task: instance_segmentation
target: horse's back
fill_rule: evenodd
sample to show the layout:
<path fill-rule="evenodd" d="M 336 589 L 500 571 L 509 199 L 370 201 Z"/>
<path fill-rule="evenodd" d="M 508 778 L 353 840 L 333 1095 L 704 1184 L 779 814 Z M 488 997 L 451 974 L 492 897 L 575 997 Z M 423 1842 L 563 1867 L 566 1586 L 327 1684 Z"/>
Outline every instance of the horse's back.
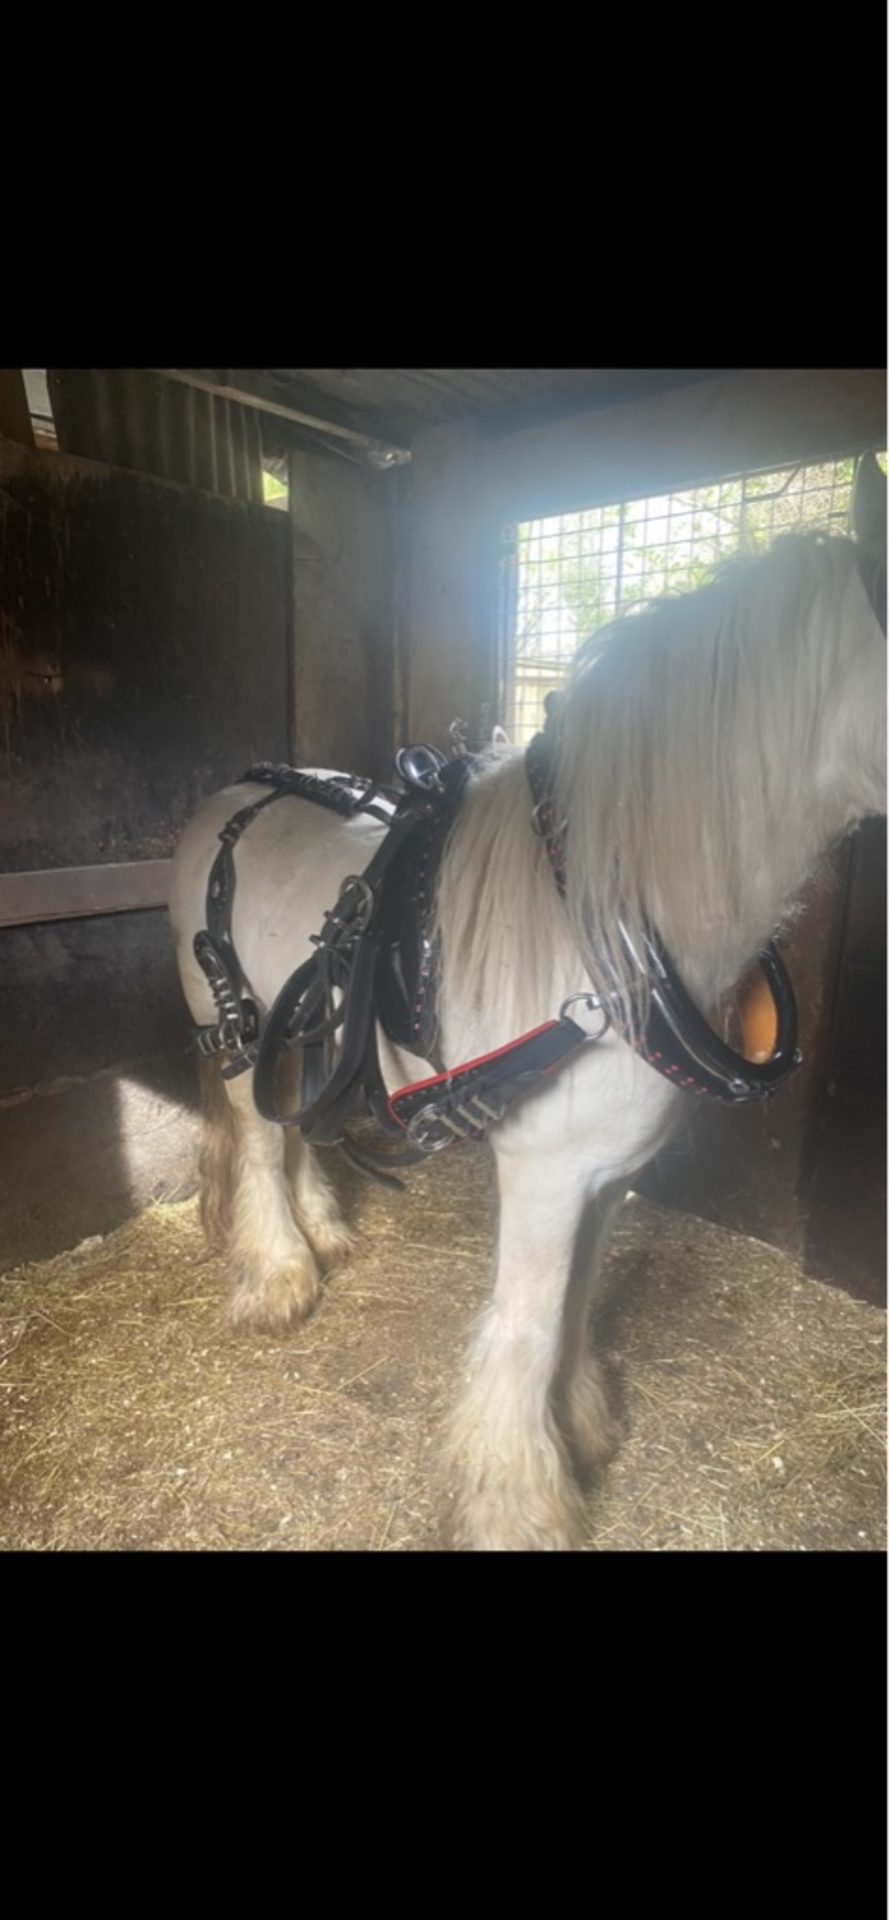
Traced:
<path fill-rule="evenodd" d="M 311 936 L 319 930 L 325 913 L 334 903 L 345 875 L 365 869 L 384 829 L 367 815 L 348 820 L 316 803 L 285 792 L 270 799 L 268 785 L 245 783 L 223 788 L 203 802 L 183 834 L 173 862 L 168 903 L 179 972 L 192 1015 L 199 1024 L 213 1020 L 213 1006 L 205 978 L 193 955 L 194 935 L 207 926 L 207 895 L 211 870 L 222 843 L 219 835 L 240 811 L 264 799 L 268 801 L 246 825 L 233 848 L 235 882 L 231 930 L 239 961 L 256 993 L 270 1005 L 284 981 L 311 951 Z"/>

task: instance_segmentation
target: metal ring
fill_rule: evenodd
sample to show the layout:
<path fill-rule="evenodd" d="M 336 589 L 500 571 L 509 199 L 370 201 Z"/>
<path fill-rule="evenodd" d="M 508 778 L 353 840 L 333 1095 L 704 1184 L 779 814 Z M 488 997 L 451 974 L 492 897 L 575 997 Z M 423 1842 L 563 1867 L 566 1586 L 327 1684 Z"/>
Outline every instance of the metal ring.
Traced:
<path fill-rule="evenodd" d="M 363 932 L 369 924 L 374 909 L 374 892 L 362 875 L 352 875 L 343 880 L 335 908 L 324 917 L 337 925 L 347 927 L 350 932 Z M 349 919 L 345 922 L 340 918 L 339 909 L 349 913 Z"/>
<path fill-rule="evenodd" d="M 561 1005 L 559 1015 L 560 1019 L 571 1017 L 567 1010 L 581 1002 L 590 1010 L 596 1010 L 602 1017 L 603 1023 L 597 1032 L 583 1030 L 586 1039 L 597 1041 L 603 1037 L 611 1025 L 611 1014 L 601 997 L 594 993 L 579 992 L 568 996 Z"/>

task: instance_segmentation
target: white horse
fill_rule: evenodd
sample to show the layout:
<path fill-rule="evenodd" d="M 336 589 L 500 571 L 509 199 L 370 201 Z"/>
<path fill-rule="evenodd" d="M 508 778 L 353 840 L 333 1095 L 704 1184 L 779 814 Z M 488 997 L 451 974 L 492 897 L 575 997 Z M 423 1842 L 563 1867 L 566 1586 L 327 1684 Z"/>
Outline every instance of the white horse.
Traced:
<path fill-rule="evenodd" d="M 886 811 L 886 641 L 874 609 L 876 570 L 860 560 L 867 548 L 840 537 L 786 536 L 764 557 L 730 563 L 709 586 L 619 621 L 580 651 L 563 696 L 549 819 L 565 840 L 564 900 L 559 898 L 547 844 L 531 827 L 532 800 L 521 754 L 500 751 L 475 773 L 445 847 L 434 910 L 440 953 L 438 1050 L 449 1067 L 484 1055 L 554 1017 L 570 994 L 593 992 L 613 1011 L 613 1024 L 517 1101 L 489 1134 L 497 1162 L 500 1208 L 492 1296 L 473 1338 L 447 1442 L 455 1544 L 475 1548 L 573 1548 L 583 1539 L 582 1475 L 607 1461 L 619 1438 L 586 1333 L 604 1237 L 631 1178 L 666 1141 L 685 1097 L 630 1045 L 632 1018 L 644 1025 L 645 993 L 627 955 L 655 927 L 696 1005 L 712 1018 L 798 899 L 827 849 L 865 816 Z M 286 1137 L 254 1110 L 251 1071 L 223 1080 L 213 1060 L 202 1171 L 204 1224 L 227 1244 L 233 1283 L 231 1319 L 246 1326 L 284 1332 L 314 1307 L 321 1273 L 353 1245 L 314 1152 L 292 1128 Z M 304 959 L 344 876 L 364 870 L 384 830 L 367 816 L 347 821 L 293 796 L 259 812 L 237 845 L 233 934 L 239 960 L 256 994 L 269 1008 L 287 975 Z M 195 1022 L 211 1024 L 217 1014 L 191 943 L 206 921 L 207 878 L 227 820 L 262 791 L 242 784 L 209 798 L 187 830 L 176 858 L 170 904 L 182 982 Z M 860 469 L 858 522 L 885 542 L 885 479 L 869 457 Z M 384 1077 L 390 1090 L 436 1070 L 380 1040 Z"/>

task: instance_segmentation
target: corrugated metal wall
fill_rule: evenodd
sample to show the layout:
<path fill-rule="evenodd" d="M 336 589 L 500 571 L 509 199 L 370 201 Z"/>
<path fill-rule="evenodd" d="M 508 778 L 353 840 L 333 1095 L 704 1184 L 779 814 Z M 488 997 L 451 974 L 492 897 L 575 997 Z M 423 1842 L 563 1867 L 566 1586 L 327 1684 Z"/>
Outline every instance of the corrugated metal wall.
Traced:
<path fill-rule="evenodd" d="M 116 369 L 49 369 L 47 382 L 61 450 L 115 466 L 182 483 L 203 491 L 258 504 L 263 501 L 262 430 L 259 414 L 200 390 L 144 370 Z"/>

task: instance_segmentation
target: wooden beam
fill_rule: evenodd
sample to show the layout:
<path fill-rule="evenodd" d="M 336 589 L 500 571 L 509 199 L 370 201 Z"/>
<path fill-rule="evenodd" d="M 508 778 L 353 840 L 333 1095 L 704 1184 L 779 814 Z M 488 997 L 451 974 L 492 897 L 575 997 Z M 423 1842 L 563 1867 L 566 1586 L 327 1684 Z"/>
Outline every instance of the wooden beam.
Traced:
<path fill-rule="evenodd" d="M 400 464 L 410 459 L 408 450 L 387 443 L 335 421 L 285 405 L 258 391 L 252 391 L 245 387 L 218 384 L 190 370 L 168 369 L 148 369 L 159 376 L 191 386 L 224 399 L 347 442 L 366 452 L 379 456 L 381 463 Z"/>
<path fill-rule="evenodd" d="M 235 368 L 220 370 L 227 387 L 240 389 L 262 401 L 272 402 L 312 419 L 323 415 L 324 430 L 329 433 L 344 430 L 355 436 L 356 444 L 366 443 L 371 428 L 367 412 L 352 400 L 342 398 L 339 393 L 321 392 L 308 381 L 301 381 L 288 374 L 284 377 L 258 370 Z M 399 460 L 409 460 L 409 452 L 398 442 Z M 392 442 L 374 439 L 373 445 L 379 448 Z"/>
<path fill-rule="evenodd" d="M 0 875 L 0 928 L 147 909 L 166 905 L 171 865 L 170 859 L 154 860 Z"/>
<path fill-rule="evenodd" d="M 467 472 L 478 487 L 480 458 L 484 469 L 482 496 L 488 510 L 507 523 L 712 483 L 748 471 L 834 458 L 886 446 L 886 372 L 882 369 L 747 370 L 616 406 L 592 409 L 548 427 L 501 435 L 483 450 L 467 440 Z M 414 447 L 415 465 L 422 456 L 423 436 Z"/>

